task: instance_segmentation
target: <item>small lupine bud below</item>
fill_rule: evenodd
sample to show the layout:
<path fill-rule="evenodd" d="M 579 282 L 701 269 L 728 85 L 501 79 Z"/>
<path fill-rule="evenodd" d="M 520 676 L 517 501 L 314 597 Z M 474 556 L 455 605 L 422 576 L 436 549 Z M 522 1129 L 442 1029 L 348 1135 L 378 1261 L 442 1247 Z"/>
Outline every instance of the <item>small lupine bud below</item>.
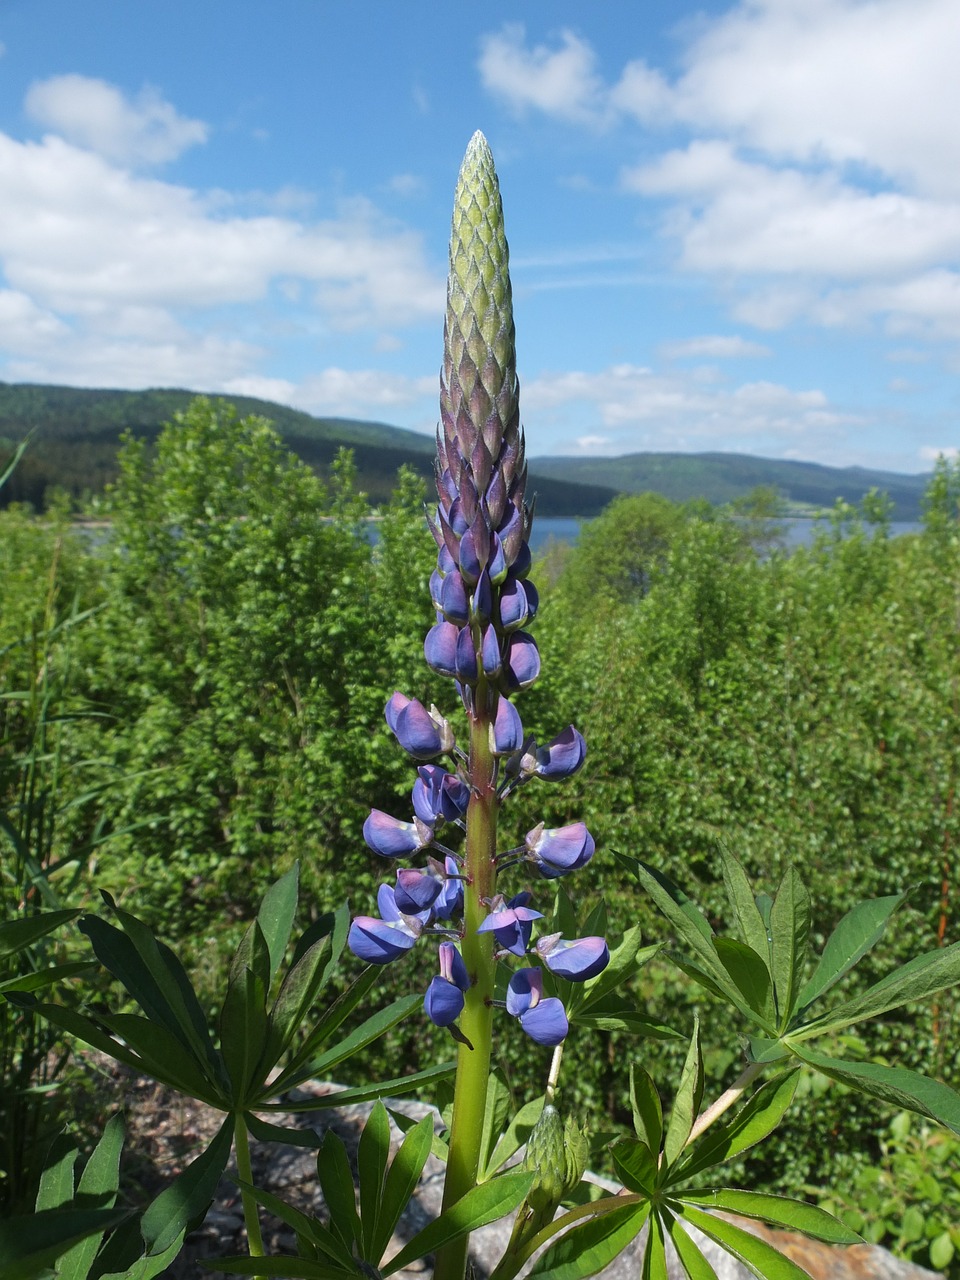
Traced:
<path fill-rule="evenodd" d="M 536 751 L 536 763 L 533 771 L 541 778 L 552 781 L 564 779 L 577 772 L 584 762 L 586 753 L 586 744 L 581 734 L 571 725 L 548 744 Z"/>
<path fill-rule="evenodd" d="M 358 916 L 352 921 L 348 934 L 348 946 L 356 956 L 367 963 L 384 964 L 397 959 L 411 949 L 419 935 L 420 922 L 415 919 L 401 919 L 389 921 L 372 917 Z"/>
<path fill-rule="evenodd" d="M 543 981 L 541 971 L 537 968 L 524 968 L 516 971 L 509 980 L 506 996 L 506 1008 L 508 1013 L 519 1018 L 523 1030 L 536 1042 L 545 1046 L 555 1046 L 565 1038 L 570 1027 L 561 1001 L 554 997 L 543 998 Z"/>
<path fill-rule="evenodd" d="M 386 857 L 396 857 L 418 852 L 433 841 L 433 829 L 417 818 L 411 823 L 401 821 L 377 809 L 372 809 L 364 824 L 363 835 L 368 846 L 375 852 Z"/>
<path fill-rule="evenodd" d="M 554 878 L 564 875 L 585 865 L 594 854 L 595 844 L 584 823 L 579 822 L 559 828 L 545 829 L 542 823 L 526 834 L 525 842 L 528 859 L 536 863 L 545 878 Z"/>
<path fill-rule="evenodd" d="M 500 697 L 497 706 L 496 716 L 490 727 L 490 749 L 493 755 L 498 757 L 512 755 L 521 750 L 524 742 L 523 728 L 520 716 L 513 703 L 504 697 Z"/>
<path fill-rule="evenodd" d="M 513 689 L 523 689 L 531 686 L 540 674 L 540 661 L 539 652 L 534 638 L 525 632 L 517 631 L 509 638 L 505 656 L 505 664 L 508 684 Z"/>
<path fill-rule="evenodd" d="M 572 940 L 564 940 L 558 934 L 537 940 L 536 951 L 549 970 L 559 977 L 572 981 L 586 981 L 600 973 L 609 963 L 609 951 L 605 938 L 594 936 Z"/>
<path fill-rule="evenodd" d="M 524 955 L 530 942 L 533 920 L 543 918 L 541 913 L 526 906 L 531 895 L 524 891 L 504 903 L 502 895 L 498 895 L 491 903 L 491 912 L 477 929 L 478 933 L 492 931 L 500 948 L 519 956 Z"/>
<path fill-rule="evenodd" d="M 528 1205 L 539 1212 L 554 1211 L 564 1198 L 576 1189 L 586 1169 L 589 1147 L 585 1134 L 570 1117 L 563 1123 L 555 1107 L 548 1103 L 544 1108 L 528 1140 L 523 1164 L 524 1170 L 537 1174 L 535 1184 L 527 1196 Z"/>
<path fill-rule="evenodd" d="M 431 909 L 441 891 L 443 882 L 440 878 L 427 872 L 412 868 L 403 868 L 397 871 L 396 885 L 394 893 L 396 906 L 402 914 L 415 914 Z"/>

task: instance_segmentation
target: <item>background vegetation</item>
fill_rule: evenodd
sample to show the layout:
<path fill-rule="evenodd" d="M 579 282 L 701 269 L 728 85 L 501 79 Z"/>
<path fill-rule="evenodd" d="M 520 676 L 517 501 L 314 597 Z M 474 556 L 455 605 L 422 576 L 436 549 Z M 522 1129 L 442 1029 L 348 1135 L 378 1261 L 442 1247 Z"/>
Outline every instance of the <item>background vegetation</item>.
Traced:
<path fill-rule="evenodd" d="M 420 639 L 432 621 L 427 584 L 435 553 L 421 516 L 426 487 L 414 472 L 403 472 L 372 533 L 351 458 L 340 454 L 326 484 L 263 421 L 199 399 L 160 434 L 153 448 L 127 437 L 105 509 L 113 528 L 104 541 L 70 529 L 60 509 L 38 520 L 16 506 L 0 514 L 0 773 L 5 909 L 24 876 L 15 860 L 27 849 L 62 906 L 83 906 L 106 888 L 213 976 L 268 883 L 299 857 L 314 915 L 350 899 L 362 910 L 385 867 L 364 848 L 359 828 L 371 805 L 405 815 L 413 773 L 383 722 L 382 706 L 393 689 L 437 703 L 443 695 L 422 660 Z M 663 925 L 616 871 L 613 849 L 644 857 L 721 912 L 717 848 L 722 841 L 770 891 L 793 861 L 812 890 L 820 942 L 856 898 L 914 889 L 876 966 L 957 938 L 960 744 L 960 466 L 941 461 L 926 492 L 922 533 L 891 538 L 888 503 L 872 494 L 859 510 L 841 504 L 808 550 L 773 552 L 769 494 L 728 510 L 651 495 L 620 496 L 571 549 L 554 548 L 535 574 L 544 598 L 537 629 L 545 674 L 519 705 L 526 726 L 543 739 L 574 721 L 588 739 L 587 767 L 563 788 L 531 787 L 505 816 L 505 837 L 584 816 L 599 846 L 591 869 L 618 924 L 641 918 L 648 941 L 663 936 Z M 956 1214 L 956 1142 L 940 1137 L 934 1150 L 888 1112 L 870 1132 L 839 1085 L 824 1085 L 806 1099 L 803 1124 L 767 1146 L 745 1175 L 754 1186 L 806 1188 L 814 1197 L 857 1177 L 876 1189 L 863 1229 L 923 1261 Z M 898 1060 L 958 1085 L 956 1008 L 946 1000 L 868 1028 L 844 1052 Z M 570 1086 L 599 1127 L 624 1121 L 629 1061 L 671 1058 L 671 1043 L 608 1038 L 605 1056 L 571 1042 Z M 710 1008 L 654 963 L 643 978 L 650 1016 L 689 1032 L 696 1001 L 708 1027 Z M 514 1035 L 502 1041 L 503 1065 L 518 1092 L 542 1084 L 543 1052 Z M 414 1019 L 380 1053 L 394 1075 L 398 1058 L 415 1069 L 442 1033 Z M 736 1064 L 728 1052 L 707 1062 L 714 1081 L 728 1080 Z M 410 964 L 434 964 L 426 955 L 384 975 L 410 989 Z M 902 1172 L 920 1162 L 929 1177 L 920 1184 Z"/>

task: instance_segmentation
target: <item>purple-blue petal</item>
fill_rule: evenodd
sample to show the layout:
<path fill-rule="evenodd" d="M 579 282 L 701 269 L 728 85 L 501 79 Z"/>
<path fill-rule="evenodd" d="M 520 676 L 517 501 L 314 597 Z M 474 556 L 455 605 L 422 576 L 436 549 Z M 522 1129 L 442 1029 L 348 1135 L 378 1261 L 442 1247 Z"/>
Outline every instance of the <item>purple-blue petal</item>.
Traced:
<path fill-rule="evenodd" d="M 536 752 L 536 775 L 547 780 L 560 780 L 570 776 L 582 766 L 586 753 L 586 744 L 581 734 L 571 725 L 548 744 Z"/>
<path fill-rule="evenodd" d="M 479 675 L 477 657 L 470 626 L 465 626 L 460 629 L 456 644 L 455 659 L 455 675 L 460 683 L 471 685 L 476 683 Z"/>
<path fill-rule="evenodd" d="M 537 949 L 548 970 L 560 977 L 572 981 L 586 981 L 600 973 L 609 964 L 609 951 L 605 938 L 593 936 L 574 940 L 558 940 L 541 950 L 539 943 Z"/>
<path fill-rule="evenodd" d="M 395 902 L 398 910 L 403 914 L 412 915 L 429 910 L 435 902 L 442 888 L 442 882 L 438 877 L 414 868 L 401 868 L 397 873 L 397 879 L 395 891 Z"/>
<path fill-rule="evenodd" d="M 465 585 L 459 572 L 454 571 L 444 578 L 441 588 L 439 606 L 446 621 L 461 626 L 465 625 L 469 619 L 469 600 Z"/>
<path fill-rule="evenodd" d="M 520 1024 L 525 1033 L 537 1043 L 543 1046 L 552 1047 L 562 1042 L 568 1033 L 569 1025 L 562 1002 L 554 997 L 548 997 L 526 1012 L 520 1015 Z"/>
<path fill-rule="evenodd" d="M 442 749 L 442 742 L 439 728 L 428 712 L 418 700 L 409 700 L 396 716 L 395 723 L 392 727 L 401 746 L 414 757 L 420 759 L 427 759 L 440 753 Z"/>
<path fill-rule="evenodd" d="M 403 822 L 377 809 L 372 809 L 363 826 L 363 836 L 368 846 L 382 856 L 395 857 L 415 852 L 425 847 L 428 842 L 424 837 L 425 832 L 414 823 Z"/>
<path fill-rule="evenodd" d="M 585 865 L 594 854 L 595 844 L 584 823 L 579 822 L 559 828 L 542 830 L 537 827 L 527 834 L 526 841 L 530 857 L 536 862 L 545 878 L 555 878 Z"/>
<path fill-rule="evenodd" d="M 522 689 L 530 686 L 540 674 L 540 658 L 536 643 L 532 635 L 518 630 L 510 637 L 505 658 L 508 681 L 512 688 Z"/>
<path fill-rule="evenodd" d="M 519 1017 L 537 1004 L 542 996 L 543 986 L 540 968 L 531 967 L 517 970 L 513 973 L 509 981 L 506 994 L 506 1010 L 512 1016 Z"/>
<path fill-rule="evenodd" d="M 520 750 L 524 741 L 524 732 L 520 716 L 513 703 L 504 697 L 500 697 L 495 718 L 490 730 L 491 750 L 494 755 L 499 756 L 511 755 Z"/>
<path fill-rule="evenodd" d="M 390 922 L 371 917 L 358 916 L 352 921 L 348 934 L 347 943 L 353 953 L 366 963 L 383 964 L 396 960 L 413 947 L 417 935 L 403 922 Z"/>
<path fill-rule="evenodd" d="M 494 626 L 489 625 L 484 632 L 481 653 L 484 674 L 490 677 L 496 677 L 500 670 L 502 663 L 499 637 Z"/>
<path fill-rule="evenodd" d="M 461 989 L 438 974 L 430 982 L 424 998 L 424 1009 L 427 1015 L 436 1026 L 445 1027 L 456 1021 L 463 1009 L 465 996 Z"/>
<path fill-rule="evenodd" d="M 441 621 L 434 625 L 427 634 L 424 643 L 424 654 L 427 664 L 439 674 L 456 677 L 457 673 L 457 643 L 460 632 L 458 626 L 446 621 Z"/>

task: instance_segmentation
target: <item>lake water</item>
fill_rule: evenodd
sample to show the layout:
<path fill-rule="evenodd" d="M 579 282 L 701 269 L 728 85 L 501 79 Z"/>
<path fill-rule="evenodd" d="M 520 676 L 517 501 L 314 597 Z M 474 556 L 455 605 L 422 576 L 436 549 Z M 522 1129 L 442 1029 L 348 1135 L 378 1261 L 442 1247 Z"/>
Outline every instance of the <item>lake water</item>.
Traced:
<path fill-rule="evenodd" d="M 539 518 L 535 518 L 530 544 L 532 552 L 536 555 L 543 552 L 550 541 L 576 543 L 582 525 L 590 522 L 571 518 Z M 783 547 L 790 548 L 807 545 L 812 541 L 815 530 L 819 522 L 811 518 L 794 518 L 780 522 L 783 533 Z M 892 535 L 918 532 L 922 526 L 915 522 L 891 522 L 890 530 Z"/>

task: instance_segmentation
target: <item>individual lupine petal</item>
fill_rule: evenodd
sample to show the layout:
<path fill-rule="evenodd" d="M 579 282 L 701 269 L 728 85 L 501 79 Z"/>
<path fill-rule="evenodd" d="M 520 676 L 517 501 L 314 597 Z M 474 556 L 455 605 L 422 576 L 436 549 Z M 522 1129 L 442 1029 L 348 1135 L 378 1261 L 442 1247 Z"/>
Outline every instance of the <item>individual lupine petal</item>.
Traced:
<path fill-rule="evenodd" d="M 584 761 L 586 753 L 586 744 L 581 734 L 571 725 L 544 747 L 539 748 L 536 753 L 536 763 L 533 771 L 540 777 L 546 780 L 560 780 L 570 776 L 579 770 Z"/>
<path fill-rule="evenodd" d="M 462 539 L 463 534 L 470 528 L 472 522 L 468 520 L 464 513 L 461 499 L 459 493 L 446 513 L 450 526 L 457 537 Z"/>
<path fill-rule="evenodd" d="M 537 678 L 540 672 L 540 660 L 539 653 L 534 637 L 519 630 L 510 637 L 505 656 L 505 663 L 508 685 L 514 689 L 523 689 L 529 687 Z"/>
<path fill-rule="evenodd" d="M 434 833 L 432 828 L 417 818 L 411 823 L 401 821 L 377 809 L 372 809 L 363 826 L 363 836 L 368 846 L 375 852 L 387 857 L 396 857 L 418 852 L 432 842 Z"/>
<path fill-rule="evenodd" d="M 514 559 L 510 561 L 509 551 L 507 556 L 508 560 L 515 575 L 521 579 L 525 579 L 529 572 L 532 564 L 532 556 L 527 542 L 521 542 L 520 546 Z M 441 558 L 443 553 L 441 549 Z"/>
<path fill-rule="evenodd" d="M 483 625 L 491 619 L 493 594 L 489 573 L 485 570 L 479 575 L 472 599 L 472 608 L 475 619 Z"/>
<path fill-rule="evenodd" d="M 457 645 L 460 629 L 451 622 L 443 621 L 434 625 L 427 634 L 424 641 L 424 654 L 427 664 L 439 674 L 457 678 Z"/>
<path fill-rule="evenodd" d="M 493 908 L 477 930 L 478 933 L 492 931 L 499 946 L 504 950 L 520 956 L 524 955 L 529 945 L 533 920 L 542 918 L 542 913 L 527 907 L 531 895 L 525 890 L 504 904 L 501 894 L 491 904 Z"/>
<path fill-rule="evenodd" d="M 456 562 L 445 545 L 439 547 L 437 567 L 440 573 L 445 576 L 456 569 Z"/>
<path fill-rule="evenodd" d="M 477 654 L 470 626 L 463 626 L 459 632 L 456 650 L 456 677 L 462 684 L 473 685 L 478 681 L 479 673 Z"/>
<path fill-rule="evenodd" d="M 401 919 L 389 921 L 372 917 L 358 916 L 352 921 L 348 934 L 347 943 L 353 953 L 366 963 L 385 964 L 397 959 L 411 949 L 417 939 L 419 922 Z"/>
<path fill-rule="evenodd" d="M 496 677 L 501 670 L 502 662 L 499 639 L 495 627 L 491 625 L 486 628 L 483 636 L 481 656 L 484 674 L 489 677 Z"/>
<path fill-rule="evenodd" d="M 441 601 L 444 576 L 437 567 L 432 573 L 429 582 L 429 586 L 432 604 L 435 610 L 439 613 L 441 610 Z"/>
<path fill-rule="evenodd" d="M 443 881 L 441 891 L 433 906 L 433 914 L 438 919 L 456 919 L 462 915 L 464 902 L 464 887 L 457 862 L 454 857 L 447 855 L 444 861 L 444 870 L 446 877 Z"/>
<path fill-rule="evenodd" d="M 465 625 L 469 619 L 469 600 L 465 585 L 460 572 L 454 571 L 443 578 L 439 601 L 439 607 L 443 614 L 446 621 L 461 626 Z"/>
<path fill-rule="evenodd" d="M 398 870 L 394 899 L 398 910 L 404 915 L 413 915 L 430 910 L 442 890 L 442 881 L 439 877 L 415 868 L 402 868 Z"/>
<path fill-rule="evenodd" d="M 497 467 L 492 476 L 485 494 L 485 500 L 493 528 L 498 528 L 503 518 L 506 506 L 507 498 L 506 483 L 501 469 Z"/>
<path fill-rule="evenodd" d="M 500 590 L 500 619 L 501 627 L 504 632 L 510 632 L 525 624 L 530 616 L 530 609 L 528 603 L 528 591 L 530 584 L 522 583 L 511 570 Z"/>
<path fill-rule="evenodd" d="M 484 567 L 477 552 L 474 536 L 471 530 L 468 530 L 460 540 L 458 552 L 460 570 L 465 580 L 472 585 L 476 583 Z"/>
<path fill-rule="evenodd" d="M 503 548 L 505 560 L 508 566 L 514 565 L 520 557 L 522 548 L 525 544 L 524 537 L 524 523 L 522 513 L 514 504 L 508 508 L 508 514 L 506 520 L 502 521 L 498 533 Z"/>
<path fill-rule="evenodd" d="M 430 909 L 404 914 L 398 907 L 394 888 L 386 883 L 381 883 L 378 888 L 377 895 L 377 904 L 380 916 L 386 922 L 405 922 L 418 934 L 421 927 L 429 923 L 431 915 Z"/>
<path fill-rule="evenodd" d="M 582 821 L 559 828 L 545 829 L 542 823 L 527 833 L 525 840 L 528 859 L 536 863 L 544 876 L 548 878 L 556 878 L 585 865 L 593 855 L 596 844 Z"/>
<path fill-rule="evenodd" d="M 496 715 L 490 727 L 490 747 L 492 754 L 498 757 L 512 755 L 522 748 L 524 741 L 523 726 L 518 712 L 512 702 L 501 696 L 498 701 Z"/>
<path fill-rule="evenodd" d="M 572 981 L 586 981 L 600 973 L 609 963 L 609 950 L 604 937 L 594 936 L 571 940 L 562 939 L 558 934 L 537 940 L 536 950 L 550 971 L 560 977 Z"/>
<path fill-rule="evenodd" d="M 554 997 L 543 998 L 543 986 L 541 970 L 535 968 L 517 970 L 512 976 L 508 985 L 506 999 L 507 1012 L 518 1018 L 524 1031 L 540 1045 L 555 1046 L 565 1038 L 569 1029 L 568 1021 L 561 1001 Z"/>

